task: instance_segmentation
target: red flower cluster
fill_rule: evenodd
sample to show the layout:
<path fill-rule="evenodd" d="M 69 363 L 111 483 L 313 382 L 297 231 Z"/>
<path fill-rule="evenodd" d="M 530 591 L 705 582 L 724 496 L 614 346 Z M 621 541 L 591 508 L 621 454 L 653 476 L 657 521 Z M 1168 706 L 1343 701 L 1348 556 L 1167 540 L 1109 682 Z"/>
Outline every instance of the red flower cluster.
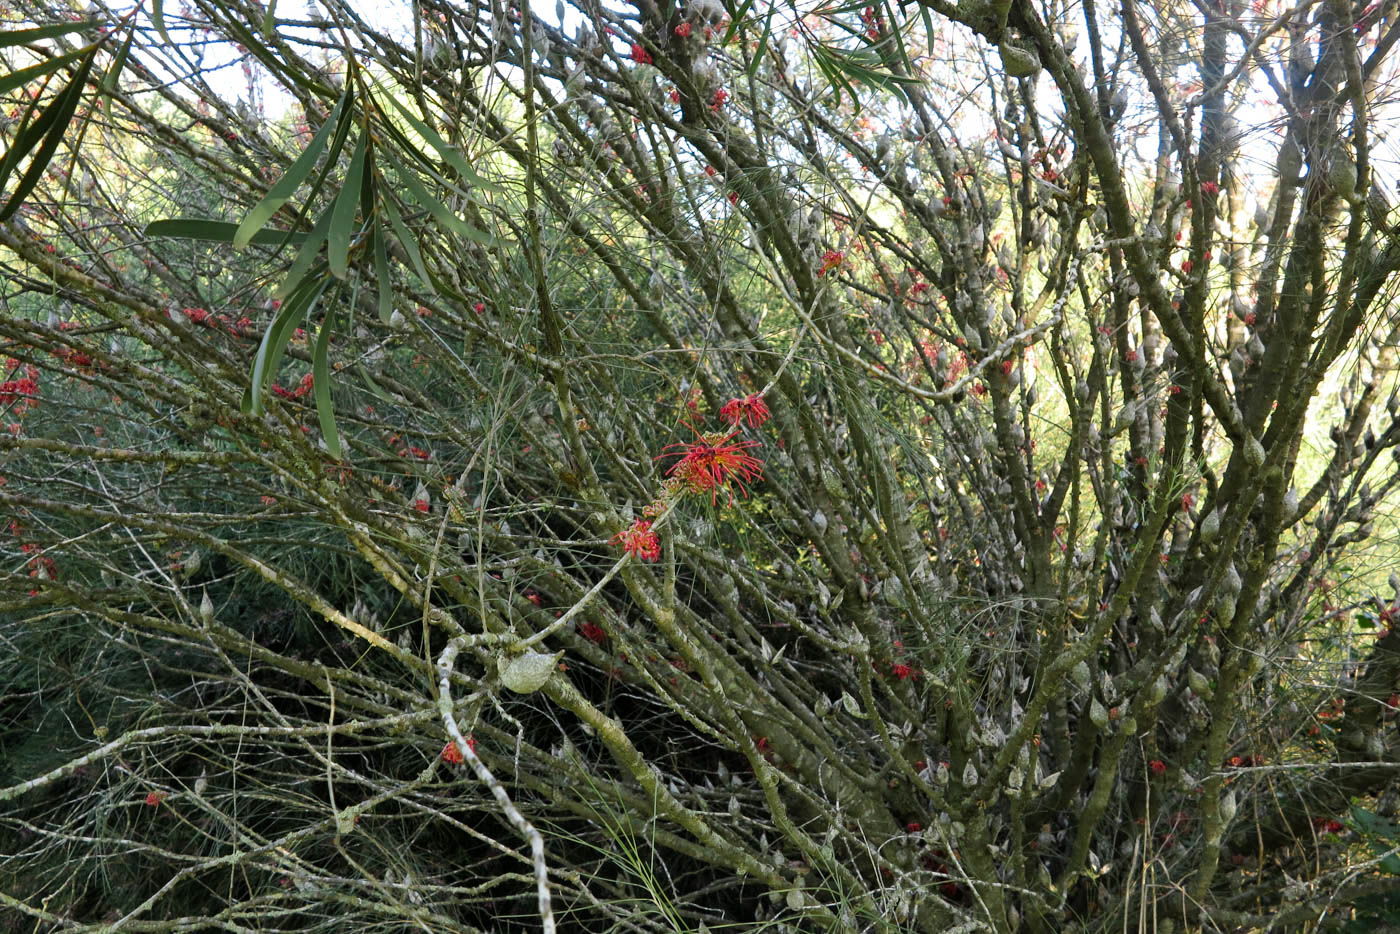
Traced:
<path fill-rule="evenodd" d="M 651 527 L 650 520 L 638 519 L 627 529 L 616 534 L 611 541 L 612 544 L 621 544 L 625 552 L 645 561 L 655 562 L 660 559 L 661 549 L 658 537 Z"/>
<path fill-rule="evenodd" d="M 675 35 L 681 38 L 687 38 L 691 35 L 692 27 L 690 23 L 686 22 L 679 25 L 674 29 Z"/>
<path fill-rule="evenodd" d="M 312 373 L 307 373 L 302 378 L 296 388 L 292 390 L 288 390 L 278 384 L 272 386 L 272 392 L 282 398 L 299 399 L 311 393 L 313 389 L 314 377 Z"/>
<path fill-rule="evenodd" d="M 1201 184 L 1201 192 L 1206 195 L 1215 195 L 1220 191 L 1220 187 L 1216 182 L 1208 181 Z"/>
<path fill-rule="evenodd" d="M 769 410 L 761 396 L 752 394 L 744 398 L 732 398 L 720 410 L 720 415 L 733 426 L 737 427 L 746 420 L 750 426 L 756 428 L 761 426 L 770 416 Z"/>
<path fill-rule="evenodd" d="M 169 794 L 163 791 L 151 791 L 146 796 L 144 800 L 144 804 L 149 807 L 157 807 Z"/>
<path fill-rule="evenodd" d="M 34 378 L 25 378 L 7 380 L 0 384 L 0 405 L 9 405 L 22 397 L 26 397 L 25 402 L 37 396 L 39 391 L 37 382 Z"/>
<path fill-rule="evenodd" d="M 442 760 L 450 764 L 461 764 L 464 760 L 461 750 L 454 741 L 449 740 L 442 749 L 440 756 Z M 471 751 L 475 752 L 476 744 L 475 738 L 469 735 L 466 739 L 466 744 Z"/>
<path fill-rule="evenodd" d="M 606 640 L 606 632 L 600 625 L 590 622 L 585 622 L 578 625 L 577 630 L 578 634 L 584 638 L 596 644 L 600 645 Z"/>
<path fill-rule="evenodd" d="M 919 673 L 918 669 L 910 665 L 902 663 L 895 663 L 891 665 L 891 673 L 900 680 L 907 680 L 911 678 L 917 679 Z"/>
<path fill-rule="evenodd" d="M 712 111 L 718 112 L 729 99 L 729 94 L 726 89 L 721 88 L 716 90 L 712 96 L 710 104 Z"/>
<path fill-rule="evenodd" d="M 731 483 L 739 488 L 743 497 L 748 495 L 747 484 L 762 479 L 763 462 L 746 452 L 760 444 L 755 441 L 734 441 L 737 430 L 727 434 L 717 433 L 702 434 L 695 430 L 696 440 L 669 445 L 657 459 L 668 457 L 679 458 L 667 472 L 667 476 L 680 480 L 689 491 L 698 493 L 711 492 L 712 503 L 717 502 L 718 490 Z M 730 502 L 734 498 L 731 489 Z"/>
<path fill-rule="evenodd" d="M 1164 775 L 1167 770 L 1167 766 L 1163 761 L 1154 759 L 1148 763 L 1149 768 L 1154 775 L 1159 776 Z"/>
<path fill-rule="evenodd" d="M 634 62 L 640 65 L 653 64 L 653 59 L 643 46 L 638 43 L 631 44 L 631 57 Z"/>
<path fill-rule="evenodd" d="M 822 264 L 817 273 L 818 277 L 824 277 L 826 273 L 839 267 L 844 261 L 844 255 L 841 251 L 829 250 L 822 255 Z"/>

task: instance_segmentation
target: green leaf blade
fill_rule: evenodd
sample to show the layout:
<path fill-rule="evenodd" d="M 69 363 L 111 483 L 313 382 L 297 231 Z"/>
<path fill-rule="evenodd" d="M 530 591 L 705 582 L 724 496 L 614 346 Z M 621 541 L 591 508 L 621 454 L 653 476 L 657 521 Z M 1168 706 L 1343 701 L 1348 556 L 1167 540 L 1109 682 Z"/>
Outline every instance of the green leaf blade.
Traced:
<path fill-rule="evenodd" d="M 351 100 L 351 93 L 348 87 L 322 126 L 296 161 L 247 215 L 238 227 L 233 243 L 235 249 L 240 250 L 247 246 L 255 232 L 261 229 L 290 198 L 310 173 L 334 128 L 338 126 L 341 117 Z"/>

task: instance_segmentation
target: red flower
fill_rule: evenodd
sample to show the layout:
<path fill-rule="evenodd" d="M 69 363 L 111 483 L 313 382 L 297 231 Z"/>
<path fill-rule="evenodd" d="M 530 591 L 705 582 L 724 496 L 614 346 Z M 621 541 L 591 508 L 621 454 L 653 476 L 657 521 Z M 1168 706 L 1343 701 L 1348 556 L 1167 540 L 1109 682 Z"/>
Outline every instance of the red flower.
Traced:
<path fill-rule="evenodd" d="M 477 315 L 483 314 L 485 310 L 485 306 L 483 302 L 478 302 L 473 305 L 473 310 Z"/>
<path fill-rule="evenodd" d="M 756 428 L 762 425 L 770 416 L 770 411 L 760 395 L 750 395 L 744 398 L 734 398 L 728 401 L 720 410 L 720 415 L 732 425 L 736 427 L 746 420 L 750 426 Z"/>
<path fill-rule="evenodd" d="M 907 680 L 911 678 L 917 678 L 919 674 L 919 670 L 907 664 L 899 663 L 894 663 L 891 667 L 892 674 L 900 680 Z"/>
<path fill-rule="evenodd" d="M 687 38 L 691 35 L 692 27 L 690 23 L 683 23 L 674 28 L 675 35 L 682 38 Z"/>
<path fill-rule="evenodd" d="M 668 457 L 678 458 L 666 475 L 678 479 L 693 493 L 712 492 L 712 503 L 717 502 L 718 489 L 732 482 L 746 498 L 749 491 L 746 484 L 762 479 L 763 462 L 747 453 L 748 449 L 760 446 L 757 441 L 734 441 L 737 430 L 724 434 L 718 433 L 702 434 L 696 431 L 696 441 L 669 445 L 657 459 Z M 731 489 L 730 502 L 734 498 Z"/>
<path fill-rule="evenodd" d="M 659 540 L 655 532 L 651 530 L 651 524 L 649 520 L 638 519 L 627 529 L 616 534 L 611 540 L 611 544 L 621 544 L 625 552 L 634 555 L 640 560 L 654 562 L 660 559 L 661 551 Z"/>
<path fill-rule="evenodd" d="M 827 272 L 840 266 L 844 260 L 844 255 L 841 251 L 829 250 L 822 255 L 822 264 L 817 273 L 818 277 L 823 277 Z"/>
<path fill-rule="evenodd" d="M 911 821 L 906 824 L 906 830 L 910 833 L 916 833 L 921 830 L 921 824 L 916 821 Z"/>
<path fill-rule="evenodd" d="M 600 646 L 606 639 L 606 632 L 602 627 L 597 624 L 589 622 L 580 623 L 577 629 L 579 635 Z"/>
<path fill-rule="evenodd" d="M 151 791 L 146 796 L 144 800 L 145 805 L 149 807 L 158 807 L 169 794 L 163 791 Z"/>
<path fill-rule="evenodd" d="M 1214 195 L 1218 193 L 1220 189 L 1219 185 L 1215 182 L 1211 181 L 1202 183 L 1201 188 L 1202 193 L 1206 195 Z"/>
<path fill-rule="evenodd" d="M 652 64 L 653 59 L 643 46 L 638 43 L 633 43 L 631 47 L 631 57 L 634 62 L 640 65 Z"/>
<path fill-rule="evenodd" d="M 430 503 L 425 499 L 418 499 L 414 501 L 413 506 L 416 510 L 422 513 L 428 513 L 430 510 Z"/>
<path fill-rule="evenodd" d="M 461 750 L 454 740 L 449 740 L 443 748 L 440 754 L 441 759 L 450 764 L 461 764 L 464 760 Z M 468 736 L 465 741 L 468 748 L 475 753 L 477 743 L 473 736 Z"/>
<path fill-rule="evenodd" d="M 1186 274 L 1188 274 L 1192 271 L 1193 263 L 1189 258 L 1181 263 L 1181 271 Z"/>
<path fill-rule="evenodd" d="M 668 97 L 673 104 L 680 104 L 680 95 L 678 89 L 673 87 L 668 92 Z"/>
<path fill-rule="evenodd" d="M 722 88 L 717 90 L 713 93 L 710 105 L 711 109 L 716 112 L 726 103 L 729 97 L 728 91 Z"/>
<path fill-rule="evenodd" d="M 1166 773 L 1167 767 L 1163 761 L 1154 759 L 1149 762 L 1149 767 L 1154 775 L 1160 776 Z"/>

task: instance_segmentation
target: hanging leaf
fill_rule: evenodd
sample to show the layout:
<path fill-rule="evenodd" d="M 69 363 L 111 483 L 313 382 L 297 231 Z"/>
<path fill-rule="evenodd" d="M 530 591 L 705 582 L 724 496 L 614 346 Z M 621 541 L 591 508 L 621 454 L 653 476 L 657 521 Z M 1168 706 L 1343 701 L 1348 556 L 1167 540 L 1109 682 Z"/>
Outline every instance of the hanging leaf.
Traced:
<path fill-rule="evenodd" d="M 497 242 L 494 237 L 473 227 L 431 195 L 415 175 L 390 157 L 388 161 L 396 176 L 413 199 L 432 214 L 443 225 L 459 235 L 485 246 L 496 246 Z"/>
<path fill-rule="evenodd" d="M 339 279 L 344 279 L 348 272 L 348 251 L 355 229 L 354 218 L 364 176 L 369 133 L 362 132 L 355 147 L 344 184 L 333 205 L 328 231 L 327 256 L 331 272 Z"/>
<path fill-rule="evenodd" d="M 244 218 L 233 241 L 235 249 L 243 249 L 295 192 L 313 168 L 333 129 L 339 125 L 341 115 L 348 110 L 352 92 L 348 88 L 337 103 L 324 123 L 303 152 L 288 170 L 272 187 L 267 194 Z M 331 160 L 335 158 L 338 153 L 332 153 Z"/>
<path fill-rule="evenodd" d="M 49 59 L 0 77 L 0 93 L 5 93 L 28 84 L 32 80 L 59 70 L 93 51 L 94 46 L 88 46 Z"/>
<path fill-rule="evenodd" d="M 263 403 L 264 393 L 268 384 L 280 365 L 287 343 L 296 327 L 304 320 L 325 288 L 325 282 L 309 280 L 293 293 L 291 297 L 282 305 L 272 324 L 265 332 L 253 362 L 250 384 L 243 397 L 242 407 L 243 413 L 261 417 L 265 410 Z"/>
<path fill-rule="evenodd" d="M 328 363 L 328 349 L 332 315 L 328 312 L 319 329 L 313 352 L 313 389 L 320 428 L 330 456 L 339 461 L 342 456 L 342 449 L 335 420 L 330 390 L 330 371 Z"/>
<path fill-rule="evenodd" d="M 63 138 L 80 100 L 98 48 L 93 45 L 86 55 L 71 82 L 63 89 L 36 123 L 47 125 L 48 129 L 31 160 L 28 168 L 8 200 L 0 211 L 0 223 L 10 219 L 39 181 Z M 0 169 L 0 184 L 24 155 L 7 154 Z"/>
<path fill-rule="evenodd" d="M 120 75 L 127 61 L 135 33 L 134 28 L 128 32 L 111 65 L 107 70 L 101 82 L 101 88 L 104 95 L 104 104 L 108 118 L 111 118 L 111 108 L 114 96 L 118 90 L 118 83 Z"/>
<path fill-rule="evenodd" d="M 192 218 L 159 220 L 148 224 L 144 231 L 145 237 L 162 237 L 232 243 L 239 225 L 228 222 Z M 255 232 L 249 239 L 249 243 L 257 245 L 277 245 L 285 243 L 299 244 L 309 238 L 307 233 L 265 228 Z"/>
<path fill-rule="evenodd" d="M 275 16 L 277 0 L 267 0 L 267 4 L 262 23 L 262 32 L 271 40 L 275 40 Z"/>
<path fill-rule="evenodd" d="M 386 197 L 379 206 L 388 219 L 396 237 L 406 253 L 416 273 L 424 284 L 429 284 L 431 280 L 427 272 L 419 250 L 416 239 L 408 229 L 391 200 Z"/>
<path fill-rule="evenodd" d="M 387 241 L 383 228 L 376 228 L 373 232 L 375 272 L 376 283 L 378 291 L 378 314 L 381 321 L 386 324 L 389 322 L 393 309 L 393 293 L 388 258 Z"/>
<path fill-rule="evenodd" d="M 174 45 L 172 40 L 167 31 L 164 19 L 163 10 L 163 0 L 152 0 L 151 17 L 152 22 L 158 33 L 167 45 Z"/>
<path fill-rule="evenodd" d="M 100 28 L 105 24 L 100 21 L 87 20 L 79 22 L 62 22 L 33 28 L 5 31 L 0 31 L 0 48 L 19 46 L 78 31 Z M 81 55 L 87 49 L 79 49 L 73 57 Z"/>
<path fill-rule="evenodd" d="M 456 170 L 460 177 L 472 185 L 487 191 L 498 192 L 505 191 L 501 186 L 484 178 L 470 165 L 457 148 L 448 143 L 427 123 L 420 119 L 392 95 L 386 95 L 391 104 L 404 118 L 419 136 L 426 140 L 451 167 Z"/>
<path fill-rule="evenodd" d="M 280 299 L 289 295 L 302 284 L 313 263 L 319 258 L 321 247 L 326 241 L 332 214 L 330 207 L 321 214 L 288 271 L 282 284 L 274 294 Z"/>

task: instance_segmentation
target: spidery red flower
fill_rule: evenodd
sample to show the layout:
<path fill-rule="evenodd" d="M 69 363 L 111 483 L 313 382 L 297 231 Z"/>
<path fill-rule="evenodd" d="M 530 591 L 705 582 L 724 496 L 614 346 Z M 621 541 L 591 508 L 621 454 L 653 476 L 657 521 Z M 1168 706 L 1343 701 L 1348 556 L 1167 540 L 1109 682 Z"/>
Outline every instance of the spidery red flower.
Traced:
<path fill-rule="evenodd" d="M 653 59 L 644 47 L 638 43 L 633 43 L 631 47 L 631 57 L 634 62 L 640 65 L 652 64 Z"/>
<path fill-rule="evenodd" d="M 675 35 L 682 38 L 688 38 L 692 32 L 692 25 L 687 22 L 676 26 L 674 30 Z"/>
<path fill-rule="evenodd" d="M 899 663 L 894 663 L 891 667 L 891 673 L 900 680 L 907 680 L 911 678 L 917 678 L 919 673 L 917 669 L 907 664 Z"/>
<path fill-rule="evenodd" d="M 743 496 L 748 497 L 748 484 L 762 479 L 763 462 L 748 453 L 749 449 L 760 446 L 758 441 L 734 441 L 738 431 L 703 434 L 692 428 L 696 435 L 695 441 L 670 444 L 657 459 L 673 457 L 678 459 L 667 472 L 667 476 L 681 480 L 689 491 L 697 493 L 711 492 L 712 503 L 717 502 L 719 488 L 730 484 L 737 486 Z M 732 504 L 733 493 L 731 488 L 729 496 Z"/>
<path fill-rule="evenodd" d="M 600 646 L 606 639 L 606 632 L 600 625 L 590 622 L 585 622 L 578 625 L 577 630 L 579 635 Z"/>
<path fill-rule="evenodd" d="M 660 559 L 661 549 L 658 537 L 651 527 L 650 520 L 638 519 L 627 529 L 614 536 L 610 543 L 622 545 L 625 552 L 633 555 L 640 560 L 654 562 Z"/>
<path fill-rule="evenodd" d="M 733 426 L 737 427 L 746 420 L 751 427 L 758 428 L 771 416 L 769 410 L 761 396 L 752 394 L 746 397 L 730 399 L 720 410 L 720 415 Z"/>
<path fill-rule="evenodd" d="M 443 748 L 440 754 L 441 759 L 450 764 L 461 764 L 464 760 L 461 750 L 453 740 L 449 740 Z M 475 738 L 469 735 L 466 739 L 466 746 L 475 753 L 476 745 Z"/>
<path fill-rule="evenodd" d="M 826 273 L 840 266 L 844 260 L 844 256 L 843 252 L 834 250 L 827 250 L 822 257 L 822 264 L 817 273 L 818 277 L 824 277 Z"/>
<path fill-rule="evenodd" d="M 1160 776 L 1166 773 L 1168 767 L 1160 760 L 1154 759 L 1149 762 L 1149 767 L 1154 775 Z"/>

